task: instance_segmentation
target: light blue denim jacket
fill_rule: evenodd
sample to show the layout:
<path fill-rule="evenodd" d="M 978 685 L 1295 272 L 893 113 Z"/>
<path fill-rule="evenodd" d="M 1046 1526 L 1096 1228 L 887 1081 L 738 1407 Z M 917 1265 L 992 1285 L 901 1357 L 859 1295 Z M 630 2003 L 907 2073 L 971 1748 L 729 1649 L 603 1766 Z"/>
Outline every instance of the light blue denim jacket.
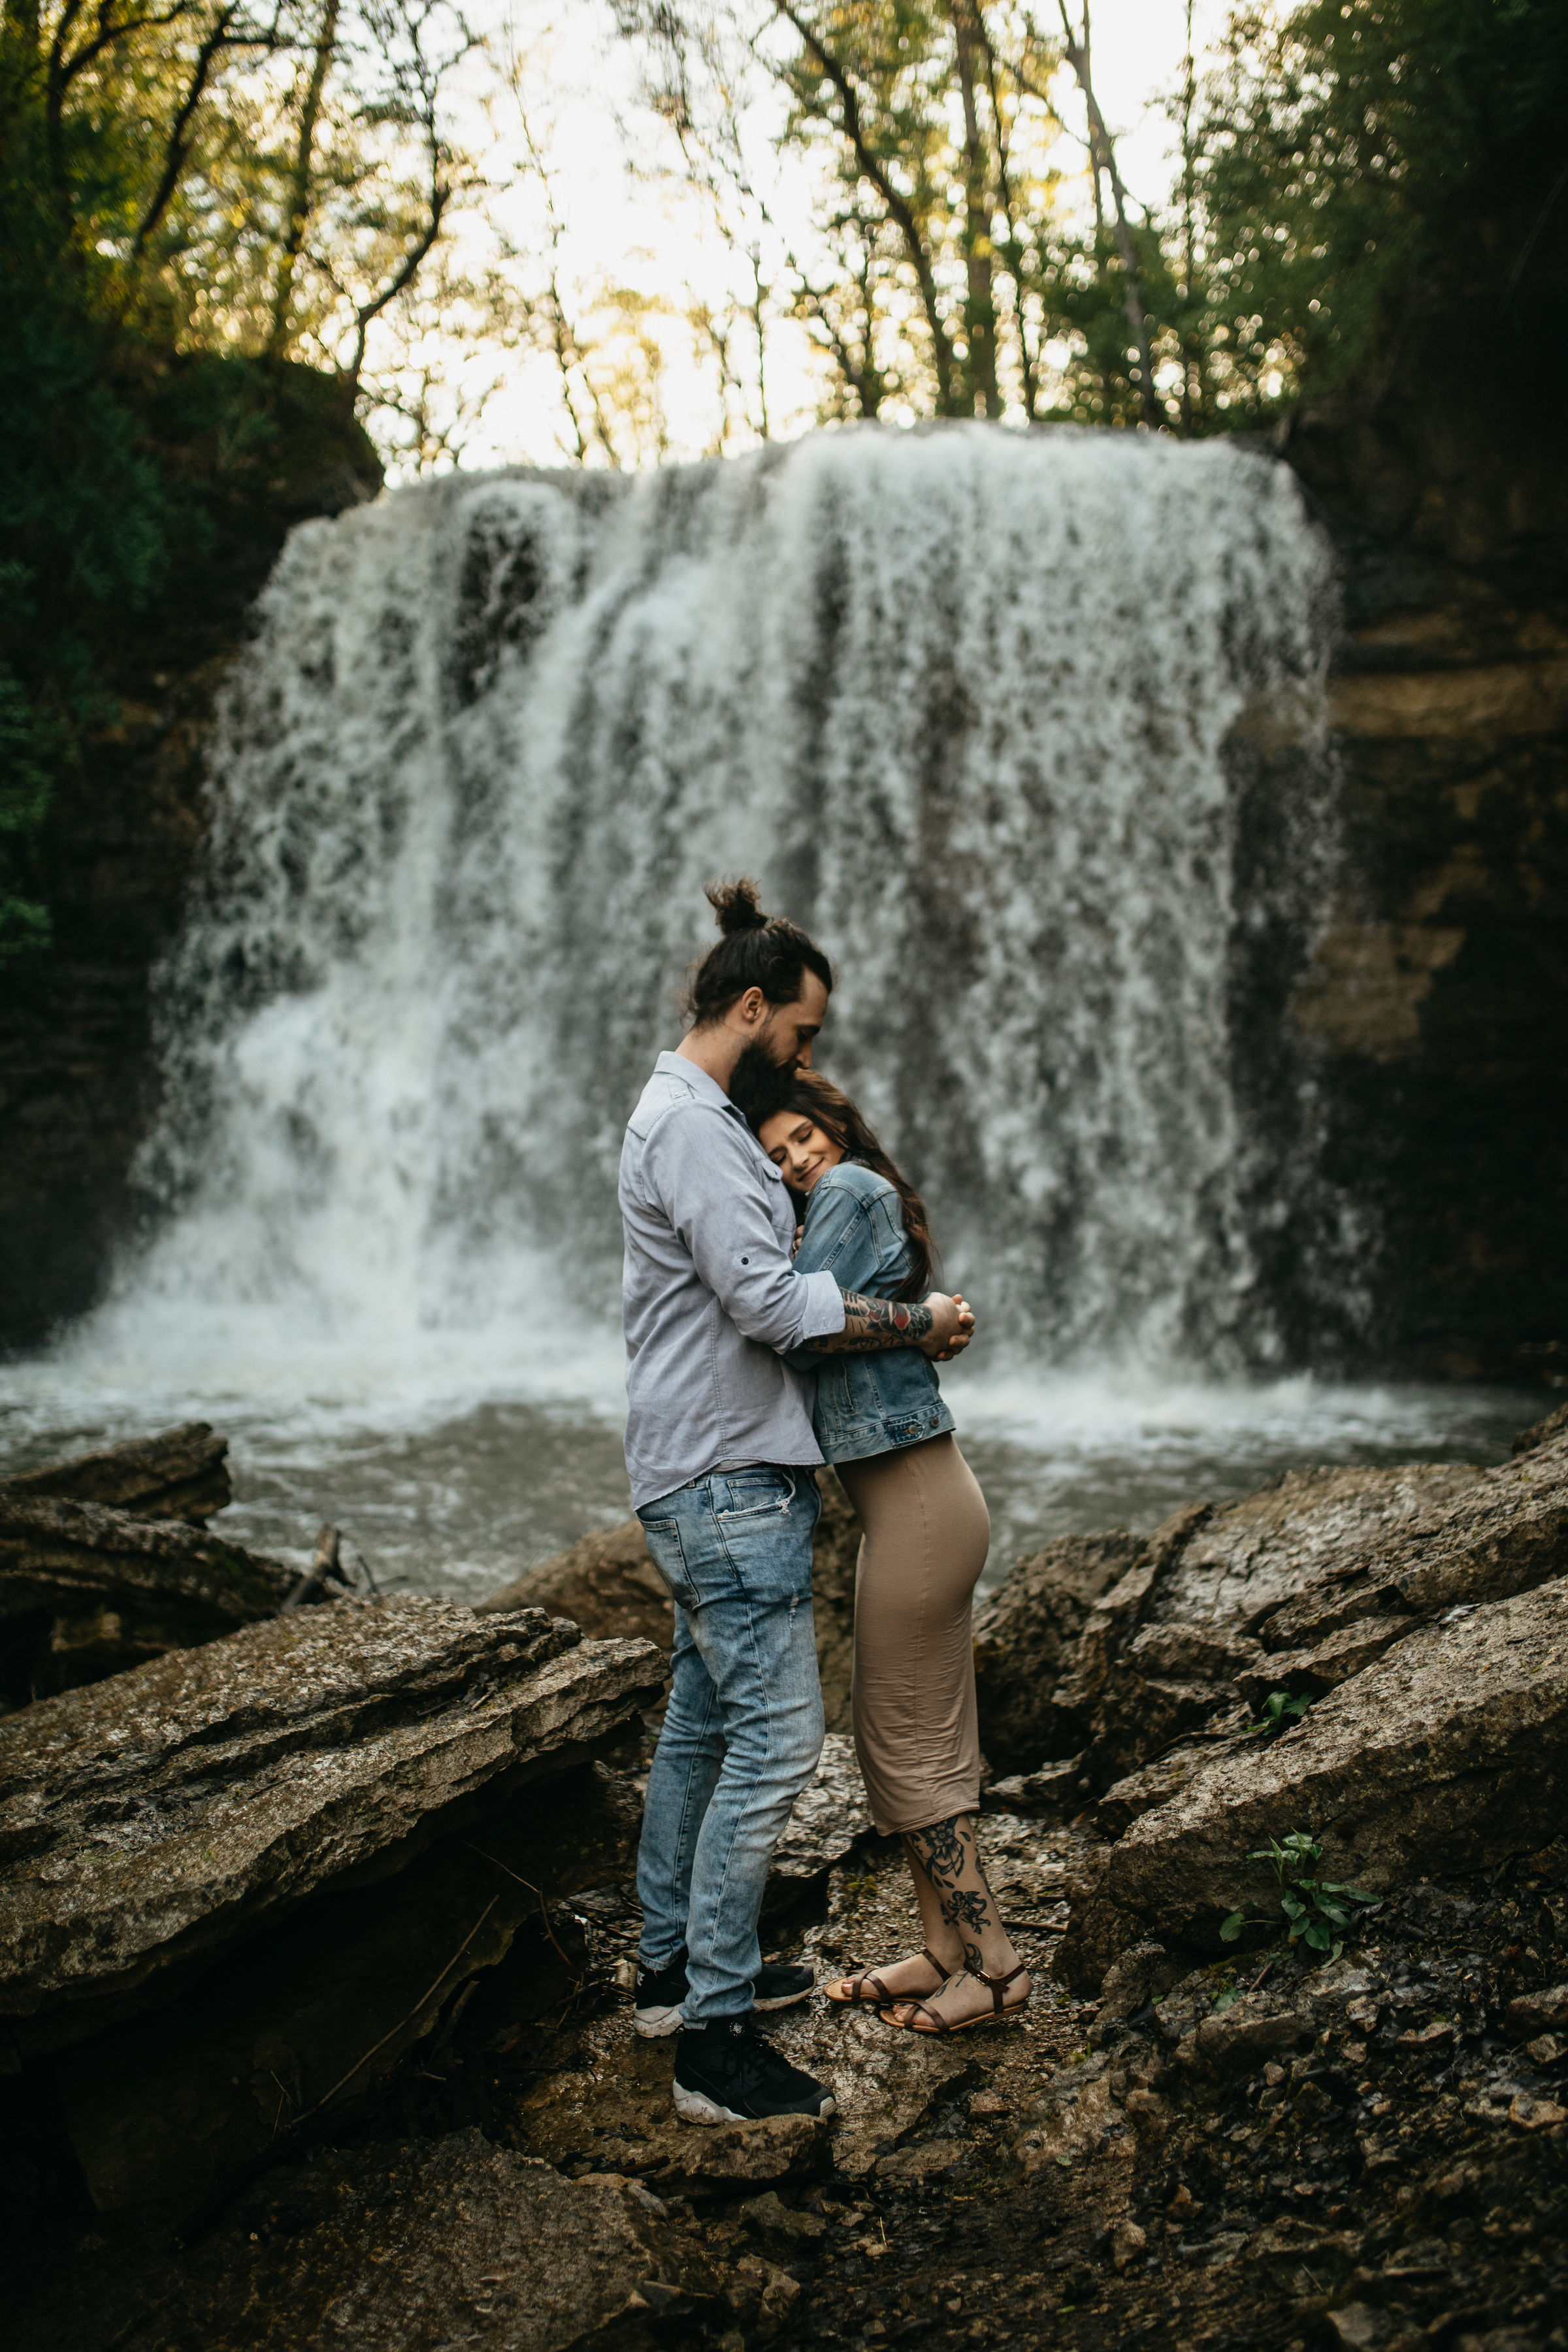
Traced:
<path fill-rule="evenodd" d="M 901 1349 L 860 1355 L 820 1354 L 803 1347 L 787 1359 L 795 1366 L 817 1369 L 813 1428 L 824 1458 L 830 1463 L 858 1460 L 907 1446 L 954 1429 L 953 1418 L 941 1396 L 936 1367 L 916 1349 Z M 910 1250 L 897 1191 L 887 1180 L 863 1165 L 845 1160 L 823 1176 L 808 1198 L 804 1234 L 795 1263 L 797 1275 L 826 1270 L 843 1291 L 889 1299 L 896 1295 L 910 1270 Z"/>

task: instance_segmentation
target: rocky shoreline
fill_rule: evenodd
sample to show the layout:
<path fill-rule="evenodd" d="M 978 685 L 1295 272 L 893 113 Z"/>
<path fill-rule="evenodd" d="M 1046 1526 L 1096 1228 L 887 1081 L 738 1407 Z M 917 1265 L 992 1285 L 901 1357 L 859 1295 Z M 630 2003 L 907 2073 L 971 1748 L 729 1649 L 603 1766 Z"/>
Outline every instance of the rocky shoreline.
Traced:
<path fill-rule="evenodd" d="M 517 2347 L 800 2345 L 1352 2347 L 1558 2352 L 1568 2344 L 1568 1407 L 1521 1437 L 1509 1464 L 1297 1473 L 1232 1506 L 1192 1505 L 1151 1537 L 1070 1538 L 1016 1565 L 976 1622 L 992 1874 L 1037 1986 L 1024 2019 L 996 2032 L 931 2041 L 813 2002 L 775 2021 L 782 2046 L 837 2090 L 836 2119 L 693 2132 L 669 2114 L 670 2046 L 631 2032 L 632 1853 L 667 1616 L 631 1526 L 584 1540 L 479 1609 L 353 1595 L 276 1613 L 36 1700 L 0 1720 L 0 1990 L 7 2309 L 20 2352 L 207 2352 L 207 2347 Z M 841 1730 L 793 1827 L 765 1915 L 770 1948 L 834 1971 L 910 1943 L 900 1857 L 870 1831 Z M 831 1713 L 842 1723 L 854 1520 L 831 1493 L 820 1539 L 818 1636 Z"/>

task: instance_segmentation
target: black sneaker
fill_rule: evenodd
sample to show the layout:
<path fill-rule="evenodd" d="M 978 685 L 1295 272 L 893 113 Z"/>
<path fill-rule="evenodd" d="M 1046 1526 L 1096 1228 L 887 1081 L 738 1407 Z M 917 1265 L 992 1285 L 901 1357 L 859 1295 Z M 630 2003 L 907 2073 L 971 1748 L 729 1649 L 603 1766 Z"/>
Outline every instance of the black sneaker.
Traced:
<path fill-rule="evenodd" d="M 685 2021 L 680 2005 L 688 1990 L 685 1947 L 658 1970 L 648 1969 L 639 1960 L 636 1979 L 634 2025 L 637 2032 L 646 2038 L 661 2038 L 679 2032 Z"/>
<path fill-rule="evenodd" d="M 680 2005 L 687 1992 L 686 1953 L 683 1948 L 661 1970 L 647 1970 L 639 1962 L 637 1978 L 634 2021 L 636 2032 L 646 2038 L 660 2038 L 679 2031 L 685 2021 Z M 763 1966 L 753 1984 L 753 2006 L 759 2011 L 773 2011 L 807 2000 L 816 1981 L 814 1968 L 776 1963 Z"/>
<path fill-rule="evenodd" d="M 760 2011 L 772 2011 L 784 2009 L 807 1999 L 816 1985 L 815 1967 L 775 1963 L 763 1965 L 753 1984 L 753 2007 Z"/>
<path fill-rule="evenodd" d="M 673 2095 L 676 2113 L 684 2122 L 706 2125 L 790 2115 L 829 2116 L 837 2111 L 832 2091 L 806 2073 L 791 2065 L 761 2033 L 750 2013 L 682 2030 L 677 2048 Z"/>

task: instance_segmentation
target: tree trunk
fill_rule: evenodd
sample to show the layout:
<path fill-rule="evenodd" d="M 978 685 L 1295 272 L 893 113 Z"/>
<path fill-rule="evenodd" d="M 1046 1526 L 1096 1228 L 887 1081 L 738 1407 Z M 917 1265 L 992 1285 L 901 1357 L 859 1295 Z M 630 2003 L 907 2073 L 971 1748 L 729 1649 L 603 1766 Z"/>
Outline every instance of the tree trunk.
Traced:
<path fill-rule="evenodd" d="M 310 79 L 301 111 L 290 190 L 289 212 L 278 272 L 267 356 L 277 361 L 286 357 L 291 339 L 290 318 L 296 275 L 313 205 L 313 154 L 327 78 L 335 55 L 341 0 L 323 0 Z"/>
<path fill-rule="evenodd" d="M 993 277 L 989 157 L 979 122 L 975 69 L 978 43 L 973 0 L 959 0 L 953 16 L 957 64 L 964 121 L 965 209 L 963 240 L 966 278 L 965 324 L 969 352 L 968 370 L 974 393 L 987 418 L 998 418 L 1003 411 L 997 379 L 996 314 Z"/>
<path fill-rule="evenodd" d="M 1127 215 L 1126 198 L 1110 135 L 1094 93 L 1087 53 L 1074 37 L 1065 0 L 1058 0 L 1068 58 L 1079 81 L 1088 111 L 1091 154 L 1096 156 L 1096 173 L 1101 163 L 1110 184 L 1115 214 L 1116 236 L 1125 279 L 1124 307 L 1139 357 L 1141 404 L 1144 422 L 1162 429 L 1170 423 L 1154 387 L 1152 354 L 1137 258 Z"/>

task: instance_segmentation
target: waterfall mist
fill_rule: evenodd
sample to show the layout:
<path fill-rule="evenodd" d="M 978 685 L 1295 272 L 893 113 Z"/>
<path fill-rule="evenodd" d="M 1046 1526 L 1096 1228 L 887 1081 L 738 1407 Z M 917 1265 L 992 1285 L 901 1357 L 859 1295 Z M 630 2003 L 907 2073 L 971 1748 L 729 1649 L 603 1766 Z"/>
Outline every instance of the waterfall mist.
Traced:
<path fill-rule="evenodd" d="M 1311 1081 L 1291 1045 L 1284 1007 L 1317 923 L 1333 858 L 1321 688 L 1333 613 L 1328 556 L 1286 468 L 1224 444 L 959 426 L 907 436 L 868 428 L 645 478 L 527 472 L 447 478 L 296 531 L 260 604 L 256 638 L 229 687 L 213 768 L 214 828 L 197 895 L 160 983 L 164 1104 L 141 1171 L 162 1213 L 155 1236 L 121 1272 L 119 1318 L 274 1318 L 294 1345 L 324 1332 L 390 1347 L 487 1328 L 543 1360 L 614 1311 L 619 1242 L 614 1185 L 622 1127 L 656 1051 L 677 1041 L 679 976 L 711 934 L 703 880 L 743 869 L 821 940 L 840 972 L 819 1061 L 854 1092 L 929 1197 L 950 1280 L 974 1295 L 990 1329 L 1043 1365 L 1103 1358 L 1220 1374 L 1300 1360 L 1354 1312 L 1351 1236 L 1316 1169 Z"/>

